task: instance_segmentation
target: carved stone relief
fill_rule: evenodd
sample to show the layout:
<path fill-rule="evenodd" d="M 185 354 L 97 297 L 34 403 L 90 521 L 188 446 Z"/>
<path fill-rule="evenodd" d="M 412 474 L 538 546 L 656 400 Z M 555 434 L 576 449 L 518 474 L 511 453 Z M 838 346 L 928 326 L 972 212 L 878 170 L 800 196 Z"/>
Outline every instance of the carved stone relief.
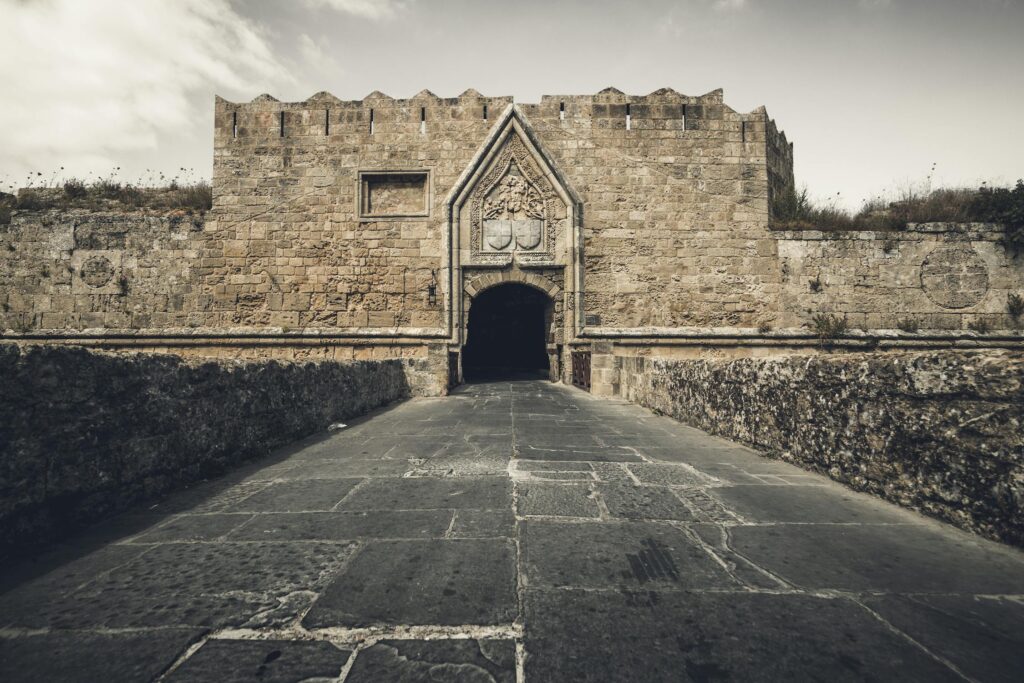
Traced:
<path fill-rule="evenodd" d="M 981 301 L 989 289 L 989 275 L 986 265 L 970 246 L 966 245 L 940 246 L 925 258 L 921 266 L 921 280 L 922 288 L 928 297 L 939 306 L 950 309 L 960 309 L 975 305 Z"/>
<path fill-rule="evenodd" d="M 81 268 L 80 274 L 83 280 L 89 287 L 98 288 L 105 286 L 111 281 L 114 275 L 114 270 L 113 266 L 109 260 L 103 256 L 99 256 L 88 259 L 84 262 Z"/>
<path fill-rule="evenodd" d="M 470 218 L 471 262 L 478 265 L 507 265 L 514 258 L 521 263 L 542 265 L 553 262 L 557 231 L 562 229 L 564 206 L 547 177 L 542 173 L 519 137 L 512 135 L 507 141 L 488 171 L 483 177 L 471 197 L 469 204 Z"/>

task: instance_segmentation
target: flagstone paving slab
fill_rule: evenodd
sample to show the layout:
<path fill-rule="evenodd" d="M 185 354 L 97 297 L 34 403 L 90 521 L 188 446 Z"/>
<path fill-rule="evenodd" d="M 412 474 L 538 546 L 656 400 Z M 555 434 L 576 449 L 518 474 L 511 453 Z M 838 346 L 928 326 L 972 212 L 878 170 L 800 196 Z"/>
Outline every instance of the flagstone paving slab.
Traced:
<path fill-rule="evenodd" d="M 508 539 L 452 539 L 424 541 L 382 541 L 367 544 L 348 565 L 342 574 L 328 586 L 304 620 L 306 626 L 312 628 L 340 626 L 355 627 L 381 624 L 438 625 L 493 625 L 509 623 L 517 616 L 515 550 Z"/>

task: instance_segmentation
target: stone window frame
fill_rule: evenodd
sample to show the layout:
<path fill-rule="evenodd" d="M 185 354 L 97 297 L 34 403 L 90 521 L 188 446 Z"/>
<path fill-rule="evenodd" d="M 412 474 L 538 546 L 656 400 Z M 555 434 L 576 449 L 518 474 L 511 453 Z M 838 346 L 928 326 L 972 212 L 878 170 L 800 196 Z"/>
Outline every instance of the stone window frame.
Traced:
<path fill-rule="evenodd" d="M 393 220 L 412 219 L 417 220 L 430 217 L 433 198 L 432 170 L 428 168 L 408 168 L 404 169 L 362 169 L 357 171 L 355 199 L 356 203 L 356 214 L 361 222 L 372 222 L 380 220 Z M 401 176 L 418 175 L 424 177 L 424 206 L 422 212 L 408 212 L 389 214 L 376 214 L 366 213 L 365 208 L 367 200 L 366 191 L 367 193 L 366 177 L 375 177 L 390 176 Z"/>

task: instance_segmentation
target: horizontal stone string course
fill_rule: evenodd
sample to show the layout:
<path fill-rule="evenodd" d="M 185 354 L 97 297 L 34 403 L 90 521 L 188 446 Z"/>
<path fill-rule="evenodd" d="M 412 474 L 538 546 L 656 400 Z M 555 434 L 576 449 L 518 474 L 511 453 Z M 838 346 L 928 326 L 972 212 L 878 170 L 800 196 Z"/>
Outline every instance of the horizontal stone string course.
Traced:
<path fill-rule="evenodd" d="M 325 430 L 332 422 L 349 419 L 411 394 L 404 361 L 308 362 L 189 360 L 165 354 L 114 354 L 69 347 L 24 346 L 0 345 L 0 529 L 0 555 L 25 542 L 42 542 L 73 531 L 82 525 L 194 481 L 224 472 L 240 463 L 269 453 L 273 448 Z"/>
<path fill-rule="evenodd" d="M 857 490 L 866 491 L 988 537 L 1024 546 L 1024 353 L 994 351 L 966 352 L 943 351 L 920 353 L 870 353 L 719 360 L 677 360 L 617 356 L 621 394 L 630 400 L 708 431 L 749 443 L 771 455 L 825 474 Z"/>

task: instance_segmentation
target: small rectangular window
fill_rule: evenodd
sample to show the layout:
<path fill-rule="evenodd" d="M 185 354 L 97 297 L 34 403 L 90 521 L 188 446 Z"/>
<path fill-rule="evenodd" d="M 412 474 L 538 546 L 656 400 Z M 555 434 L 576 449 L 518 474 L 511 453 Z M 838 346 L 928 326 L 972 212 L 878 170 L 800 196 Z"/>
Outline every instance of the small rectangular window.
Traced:
<path fill-rule="evenodd" d="M 285 133 L 285 114 L 282 110 L 279 115 L 279 133 L 280 137 L 284 137 Z"/>
<path fill-rule="evenodd" d="M 425 135 L 426 129 L 426 108 L 421 106 L 420 117 L 420 133 Z"/>
<path fill-rule="evenodd" d="M 627 103 L 626 106 L 626 115 L 625 119 L 626 125 L 626 130 L 631 130 L 631 105 Z"/>
<path fill-rule="evenodd" d="M 372 135 L 374 132 L 374 110 L 371 108 L 369 112 L 369 133 Z"/>
<path fill-rule="evenodd" d="M 563 100 L 562 102 L 560 102 L 559 118 L 564 121 L 565 117 L 565 105 Z"/>
<path fill-rule="evenodd" d="M 237 138 L 238 131 L 237 118 L 237 112 L 232 112 L 232 137 Z"/>
<path fill-rule="evenodd" d="M 325 135 L 330 135 L 330 110 L 326 108 L 325 113 Z"/>

